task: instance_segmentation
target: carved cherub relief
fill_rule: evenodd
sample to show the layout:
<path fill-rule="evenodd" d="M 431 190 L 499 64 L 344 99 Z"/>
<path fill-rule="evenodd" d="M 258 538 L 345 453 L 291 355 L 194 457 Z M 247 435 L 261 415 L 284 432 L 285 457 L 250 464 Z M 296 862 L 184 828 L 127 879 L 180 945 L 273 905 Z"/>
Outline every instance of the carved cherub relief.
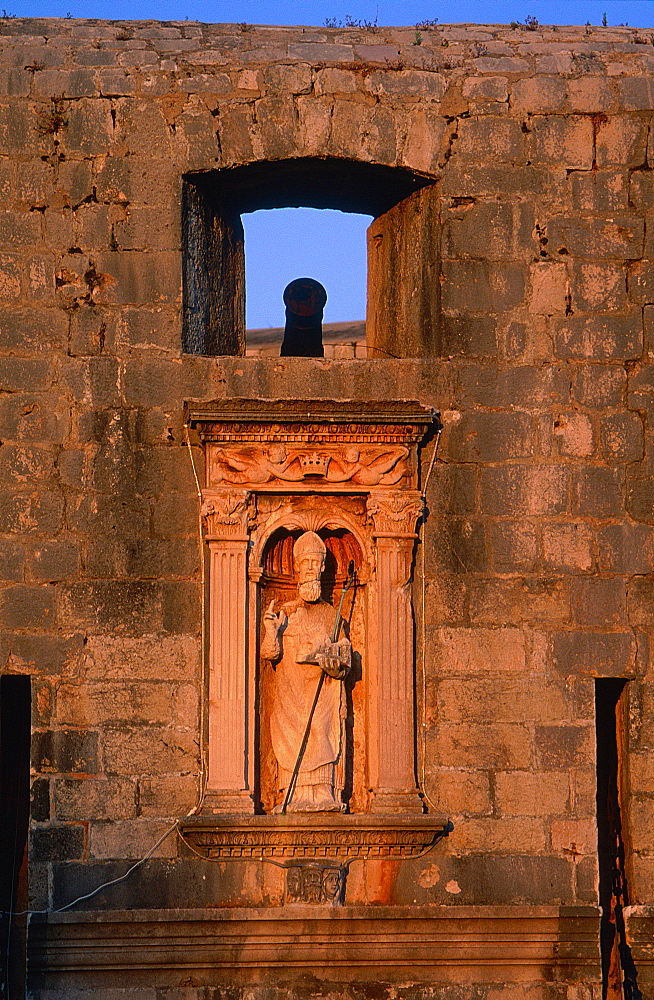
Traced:
<path fill-rule="evenodd" d="M 409 454 L 408 449 L 402 446 L 387 448 L 370 448 L 363 451 L 353 446 L 346 448 L 345 452 L 307 449 L 295 449 L 288 453 L 283 445 L 272 445 L 266 449 L 217 449 L 213 456 L 212 471 L 212 484 L 262 485 L 272 482 L 300 483 L 304 480 L 311 482 L 322 480 L 335 485 L 349 483 L 362 486 L 390 486 L 399 483 L 408 472 L 406 460 Z"/>

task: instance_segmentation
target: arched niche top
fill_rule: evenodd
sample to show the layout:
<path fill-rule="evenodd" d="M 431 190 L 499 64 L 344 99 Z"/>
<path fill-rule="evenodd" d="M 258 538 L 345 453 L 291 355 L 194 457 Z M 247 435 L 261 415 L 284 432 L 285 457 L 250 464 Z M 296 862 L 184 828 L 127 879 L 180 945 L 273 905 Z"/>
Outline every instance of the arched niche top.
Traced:
<path fill-rule="evenodd" d="M 437 354 L 440 319 L 440 282 L 434 278 L 440 243 L 439 200 L 434 179 L 407 168 L 338 157 L 297 157 L 187 173 L 183 180 L 183 302 L 182 351 L 193 354 L 238 356 L 245 354 L 245 251 L 241 214 L 267 208 L 298 207 L 327 208 L 374 215 L 375 221 L 368 231 L 368 278 L 367 341 L 370 357 L 417 357 Z"/>

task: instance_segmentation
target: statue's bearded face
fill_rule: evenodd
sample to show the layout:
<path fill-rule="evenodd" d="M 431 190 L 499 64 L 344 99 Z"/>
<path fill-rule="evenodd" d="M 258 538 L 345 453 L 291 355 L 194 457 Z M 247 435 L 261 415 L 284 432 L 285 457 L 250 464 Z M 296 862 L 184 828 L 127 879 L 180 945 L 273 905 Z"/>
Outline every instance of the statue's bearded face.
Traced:
<path fill-rule="evenodd" d="M 299 596 L 306 602 L 317 602 L 321 596 L 321 575 L 324 568 L 324 558 L 321 554 L 307 552 L 299 557 L 295 562 L 296 576 Z"/>

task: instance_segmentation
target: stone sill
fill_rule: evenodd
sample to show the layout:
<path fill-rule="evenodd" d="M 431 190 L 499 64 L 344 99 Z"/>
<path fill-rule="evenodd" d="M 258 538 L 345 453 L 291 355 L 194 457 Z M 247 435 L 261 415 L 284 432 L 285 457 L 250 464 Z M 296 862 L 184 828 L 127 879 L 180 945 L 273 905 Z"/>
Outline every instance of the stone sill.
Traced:
<path fill-rule="evenodd" d="M 191 975 L 198 985 L 272 983 L 314 976 L 323 981 L 342 982 L 360 981 L 485 983 L 542 981 L 544 966 L 551 981 L 599 980 L 599 912 L 594 906 L 381 906 L 326 908 L 294 904 L 281 907 L 185 910 L 152 910 L 67 912 L 34 919 L 30 925 L 29 960 L 31 987 L 57 988 L 110 985 L 114 987 L 176 985 Z"/>
<path fill-rule="evenodd" d="M 365 814 L 343 815 L 337 813 L 291 814 L 284 815 L 203 815 L 186 818 L 180 825 L 182 834 L 194 850 L 209 859 L 222 858 L 255 860 L 262 857 L 290 861 L 328 859 L 347 861 L 357 859 L 407 859 L 419 857 L 450 831 L 451 826 L 446 818 L 434 815 L 390 816 Z"/>

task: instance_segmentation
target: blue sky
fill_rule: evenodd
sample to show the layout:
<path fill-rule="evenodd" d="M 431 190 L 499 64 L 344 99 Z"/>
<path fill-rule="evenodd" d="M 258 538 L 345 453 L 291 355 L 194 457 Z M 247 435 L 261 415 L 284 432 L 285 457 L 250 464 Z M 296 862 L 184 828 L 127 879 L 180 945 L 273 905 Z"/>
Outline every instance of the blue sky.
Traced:
<path fill-rule="evenodd" d="M 413 25 L 422 20 L 438 18 L 440 24 L 465 23 L 507 23 L 533 16 L 542 24 L 601 24 L 604 13 L 610 26 L 622 24 L 640 28 L 654 27 L 654 0 L 446 0 L 155 0 L 115 0 L 101 7 L 95 0 L 6 0 L 6 13 L 20 17 L 80 17 L 85 18 L 181 20 L 281 25 L 323 25 L 326 18 L 345 19 L 346 15 L 387 25 Z M 247 325 L 251 328 L 283 325 L 284 314 L 281 296 L 286 283 L 294 277 L 313 276 L 324 283 L 328 292 L 325 322 L 364 319 L 366 291 L 366 257 L 365 234 L 369 218 L 332 212 L 303 209 L 261 212 L 243 217 L 246 235 L 247 297 Z"/>

